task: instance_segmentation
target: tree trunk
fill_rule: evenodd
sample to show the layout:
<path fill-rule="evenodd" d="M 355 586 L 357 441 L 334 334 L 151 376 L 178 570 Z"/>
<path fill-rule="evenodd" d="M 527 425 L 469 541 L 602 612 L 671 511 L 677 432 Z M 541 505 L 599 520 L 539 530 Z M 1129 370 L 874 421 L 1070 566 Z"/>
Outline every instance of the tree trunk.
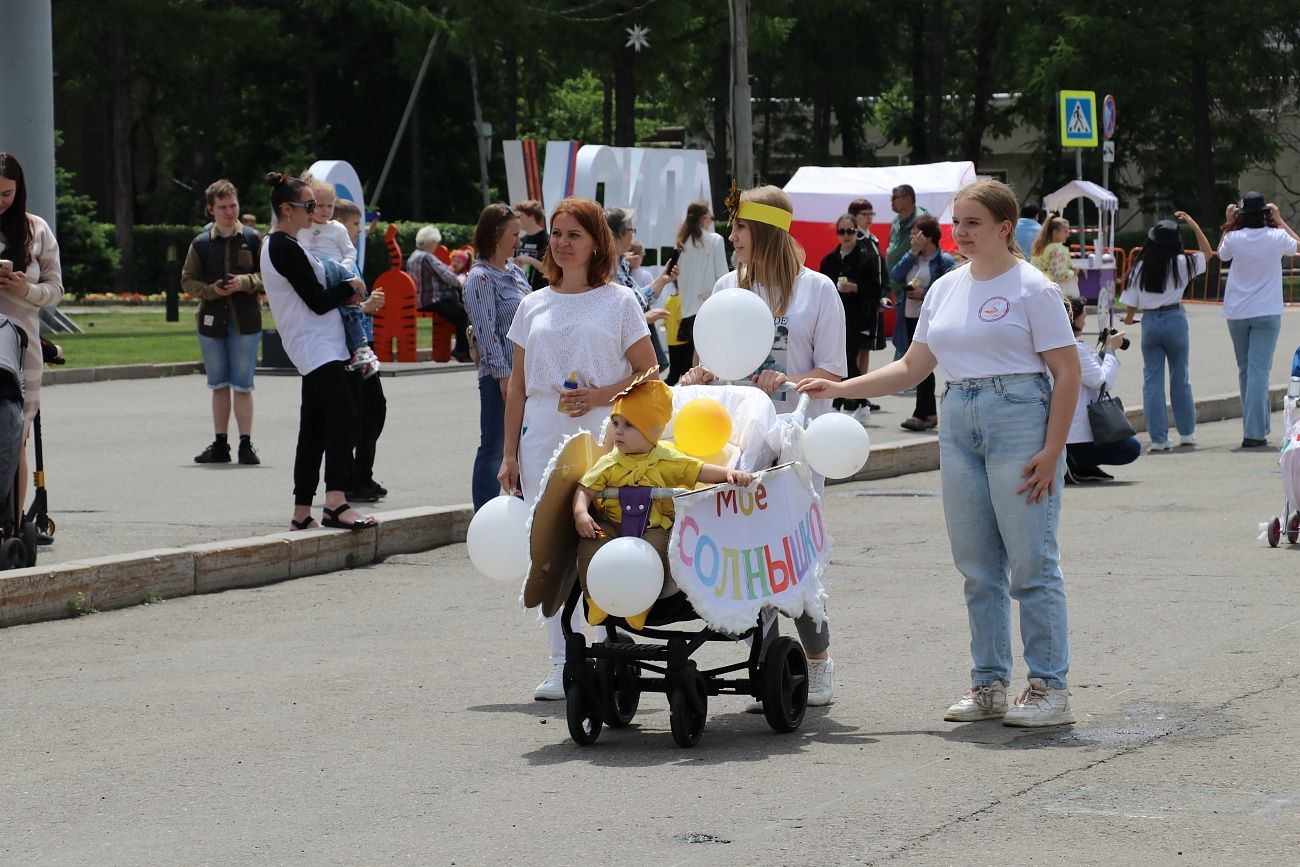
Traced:
<path fill-rule="evenodd" d="M 634 51 L 630 48 L 622 47 L 615 50 L 614 76 L 614 101 L 615 105 L 614 144 L 621 147 L 634 147 L 636 142 L 635 121 L 636 104 Z"/>
<path fill-rule="evenodd" d="M 998 41 L 999 34 L 1009 32 L 1010 28 L 1004 28 L 1006 5 L 998 3 L 978 4 L 977 13 L 971 110 L 962 131 L 961 158 L 979 163 L 982 153 L 982 141 L 990 122 L 990 112 L 993 93 L 992 65 L 995 51 L 1001 54 L 1014 54 L 1015 46 Z"/>
<path fill-rule="evenodd" d="M 519 73 L 518 54 L 513 46 L 507 46 L 506 53 L 505 109 L 503 139 L 508 140 L 517 139 L 519 91 Z"/>
<path fill-rule="evenodd" d="M 835 110 L 842 146 L 842 164 L 846 166 L 858 166 L 861 160 L 860 144 L 861 120 L 861 110 L 853 93 L 847 93 Z"/>
<path fill-rule="evenodd" d="M 930 0 L 925 44 L 926 60 L 925 77 L 927 96 L 927 153 L 930 160 L 941 159 L 945 152 L 942 133 L 942 113 L 945 83 L 943 75 L 945 25 L 942 0 Z"/>
<path fill-rule="evenodd" d="M 206 185 L 215 179 L 216 153 L 223 120 L 220 108 L 224 76 L 214 75 L 208 87 L 206 125 L 201 160 L 195 180 L 201 185 Z M 205 204 L 200 197 L 192 197 L 191 211 L 195 210 L 196 198 L 198 210 L 202 211 Z"/>
<path fill-rule="evenodd" d="M 602 80 L 602 133 L 601 144 L 611 145 L 613 136 L 613 91 L 609 75 L 603 75 Z"/>
<path fill-rule="evenodd" d="M 317 141 L 319 121 L 318 77 L 316 73 L 314 64 L 306 64 L 306 114 L 308 141 L 308 148 L 314 156 L 317 150 Z"/>
<path fill-rule="evenodd" d="M 731 64 L 730 44 L 724 43 L 720 48 L 720 53 L 714 66 L 712 120 L 712 140 L 714 157 L 710 165 L 710 182 L 714 200 L 713 205 L 715 214 L 720 216 L 726 213 L 723 204 L 729 188 L 729 173 L 728 124 L 730 109 L 730 92 L 729 71 Z"/>
<path fill-rule="evenodd" d="M 829 150 L 831 125 L 830 120 L 830 107 L 826 98 L 820 95 L 814 95 L 812 99 L 813 105 L 811 132 L 812 136 L 810 155 L 815 165 L 826 165 L 829 161 Z"/>
<path fill-rule="evenodd" d="M 1205 0 L 1192 0 L 1187 11 L 1191 26 L 1190 57 L 1190 89 L 1192 116 L 1193 171 L 1196 178 L 1197 210 L 1195 217 L 1209 225 L 1214 224 L 1217 207 L 1214 161 L 1210 121 L 1210 96 L 1206 53 L 1207 41 Z"/>
<path fill-rule="evenodd" d="M 925 8 L 921 2 L 914 2 L 909 6 L 911 41 L 911 87 L 912 105 L 908 135 L 908 142 L 911 153 L 909 162 L 916 163 L 929 162 L 928 138 L 926 134 L 926 105 L 927 91 L 926 87 Z"/>
<path fill-rule="evenodd" d="M 133 246 L 134 200 L 133 151 L 131 134 L 133 123 L 132 73 L 126 38 L 124 22 L 116 18 L 110 39 L 111 84 L 114 208 L 115 238 L 121 255 L 117 283 L 118 290 L 128 291 L 134 287 L 134 253 Z"/>

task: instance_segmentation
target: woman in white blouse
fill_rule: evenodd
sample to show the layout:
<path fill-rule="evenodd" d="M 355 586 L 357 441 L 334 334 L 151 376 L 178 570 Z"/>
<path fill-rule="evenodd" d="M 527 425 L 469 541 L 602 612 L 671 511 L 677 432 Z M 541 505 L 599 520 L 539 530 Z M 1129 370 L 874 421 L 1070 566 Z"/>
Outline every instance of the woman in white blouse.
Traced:
<path fill-rule="evenodd" d="M 25 503 L 27 472 L 26 444 L 32 420 L 39 409 L 39 395 L 42 370 L 39 317 L 40 308 L 57 306 L 64 294 L 58 244 L 50 227 L 41 217 L 27 212 L 25 179 L 20 163 L 12 154 L 0 152 L 0 258 L 9 264 L 0 268 L 0 313 L 24 329 L 29 340 L 24 359 L 25 383 L 23 445 L 20 456 L 17 502 Z"/>
<path fill-rule="evenodd" d="M 1088 414 L 1088 404 L 1097 399 L 1103 387 L 1113 389 L 1121 363 L 1114 351 L 1125 342 L 1125 333 L 1119 330 L 1107 335 L 1102 343 L 1103 349 L 1100 353 L 1079 338 L 1086 326 L 1085 302 L 1075 296 L 1064 299 L 1076 339 L 1075 345 L 1081 367 L 1081 390 L 1067 439 L 1067 468 L 1064 477 L 1066 484 L 1093 481 L 1108 481 L 1114 478 L 1101 469 L 1102 465 L 1118 466 L 1133 463 L 1141 453 L 1141 446 L 1136 437 L 1130 436 L 1117 443 L 1099 444 L 1095 442 Z"/>
<path fill-rule="evenodd" d="M 694 319 L 703 303 L 712 292 L 715 284 L 728 272 L 723 239 L 713 231 L 714 217 L 708 201 L 700 200 L 688 206 L 686 216 L 677 234 L 676 245 L 681 252 L 678 261 L 679 274 L 674 288 L 681 301 L 681 318 L 676 335 L 671 335 L 668 349 L 670 368 L 666 381 L 671 386 L 692 366 L 695 352 L 693 337 Z"/>
<path fill-rule="evenodd" d="M 542 264 L 550 285 L 527 295 L 519 305 L 507 336 L 514 348 L 506 394 L 504 448 L 498 480 L 508 494 L 522 494 L 530 507 L 540 494 L 540 483 L 550 458 L 565 438 L 582 430 L 597 433 L 609 415 L 611 400 L 632 382 L 635 374 L 657 366 L 644 315 L 634 293 L 613 281 L 617 255 L 616 242 L 599 203 L 573 197 L 559 202 L 552 215 L 550 240 Z M 550 649 L 550 672 L 533 693 L 536 700 L 564 700 L 563 677 L 565 646 L 559 614 L 547 620 Z"/>
<path fill-rule="evenodd" d="M 800 382 L 799 389 L 818 397 L 863 398 L 890 394 L 917 384 L 942 363 L 947 381 L 940 408 L 939 442 L 943 506 L 955 565 L 964 576 L 973 663 L 969 690 L 945 712 L 944 720 L 965 722 L 999 718 L 1011 726 L 1053 726 L 1073 723 L 1066 680 L 1069 664 L 1066 598 L 1057 542 L 1065 448 L 1079 390 L 1080 371 L 1074 338 L 1058 287 L 1022 258 L 1013 234 L 1019 211 L 1017 195 L 1006 184 L 982 179 L 958 191 L 953 206 L 953 238 L 968 261 L 931 283 L 913 340 L 903 358 L 868 374 L 839 383 L 817 378 Z M 1010 600 L 1017 599 L 1029 683 L 1010 708 L 1006 699 L 1012 665 Z"/>

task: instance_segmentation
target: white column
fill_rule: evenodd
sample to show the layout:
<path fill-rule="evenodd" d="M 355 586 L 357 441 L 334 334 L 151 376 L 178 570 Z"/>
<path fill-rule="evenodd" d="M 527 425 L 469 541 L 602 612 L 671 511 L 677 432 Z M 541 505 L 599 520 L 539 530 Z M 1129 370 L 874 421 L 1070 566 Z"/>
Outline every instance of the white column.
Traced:
<path fill-rule="evenodd" d="M 0 52 L 0 150 L 13 154 L 22 165 L 27 185 L 27 211 L 42 217 L 55 229 L 55 159 L 51 0 L 22 0 L 4 4 L 4 25 L 3 48 Z"/>

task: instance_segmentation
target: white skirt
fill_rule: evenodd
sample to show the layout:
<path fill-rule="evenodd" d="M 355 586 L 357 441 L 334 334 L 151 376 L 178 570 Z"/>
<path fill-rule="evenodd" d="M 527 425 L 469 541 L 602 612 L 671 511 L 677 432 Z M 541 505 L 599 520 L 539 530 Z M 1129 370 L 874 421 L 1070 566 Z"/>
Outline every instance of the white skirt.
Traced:
<path fill-rule="evenodd" d="M 598 407 L 579 417 L 572 417 L 557 410 L 559 394 L 528 397 L 524 406 L 523 429 L 519 445 L 520 483 L 526 504 L 531 508 L 540 493 L 540 485 L 545 470 L 552 457 L 565 438 L 584 429 L 598 438 L 611 409 L 609 405 Z"/>

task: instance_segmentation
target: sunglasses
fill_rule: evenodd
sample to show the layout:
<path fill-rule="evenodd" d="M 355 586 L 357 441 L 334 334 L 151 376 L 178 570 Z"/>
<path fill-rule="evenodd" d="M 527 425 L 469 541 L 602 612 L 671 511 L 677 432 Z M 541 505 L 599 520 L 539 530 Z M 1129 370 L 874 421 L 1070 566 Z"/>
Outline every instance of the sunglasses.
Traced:
<path fill-rule="evenodd" d="M 286 202 L 293 207 L 301 207 L 309 214 L 313 214 L 317 204 L 315 200 L 310 200 L 305 202 L 295 201 Z"/>
<path fill-rule="evenodd" d="M 858 230 L 855 228 L 841 228 L 836 230 L 837 234 L 841 236 L 856 235 Z"/>

